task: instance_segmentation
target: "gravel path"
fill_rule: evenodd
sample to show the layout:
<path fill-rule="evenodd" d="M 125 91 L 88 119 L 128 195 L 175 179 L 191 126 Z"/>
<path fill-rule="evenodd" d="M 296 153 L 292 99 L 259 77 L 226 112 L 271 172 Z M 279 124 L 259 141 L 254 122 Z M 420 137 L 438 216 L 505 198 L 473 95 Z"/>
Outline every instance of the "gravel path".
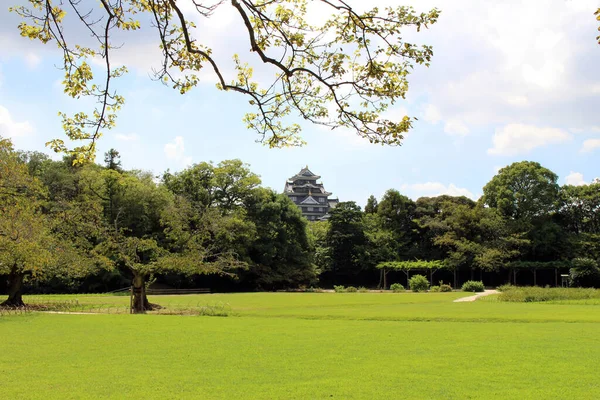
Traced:
<path fill-rule="evenodd" d="M 497 290 L 486 290 L 483 292 L 481 292 L 471 296 L 459 298 L 459 299 L 454 300 L 454 302 L 472 302 L 481 297 L 499 293 L 499 291 Z"/>

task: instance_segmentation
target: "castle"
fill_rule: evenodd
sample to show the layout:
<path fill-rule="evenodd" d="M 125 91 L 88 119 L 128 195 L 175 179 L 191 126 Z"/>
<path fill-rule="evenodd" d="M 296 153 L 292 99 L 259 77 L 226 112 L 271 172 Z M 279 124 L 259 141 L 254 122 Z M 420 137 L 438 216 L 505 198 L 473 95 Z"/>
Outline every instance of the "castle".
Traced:
<path fill-rule="evenodd" d="M 284 192 L 301 210 L 302 214 L 310 221 L 321 220 L 326 220 L 329 216 L 329 210 L 335 207 L 339 201 L 338 199 L 328 198 L 332 193 L 326 191 L 322 183 L 316 183 L 321 177 L 312 173 L 307 166 L 295 175 L 286 181 L 285 185 Z"/>

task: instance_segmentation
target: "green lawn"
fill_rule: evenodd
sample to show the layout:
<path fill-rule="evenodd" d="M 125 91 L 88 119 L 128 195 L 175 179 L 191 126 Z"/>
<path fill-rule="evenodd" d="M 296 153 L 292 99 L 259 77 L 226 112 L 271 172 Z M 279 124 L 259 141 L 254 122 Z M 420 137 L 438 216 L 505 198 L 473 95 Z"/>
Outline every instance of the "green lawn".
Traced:
<path fill-rule="evenodd" d="M 231 310 L 230 317 L 208 317 L 161 315 L 76 315 L 32 314 L 0 317 L 0 399 L 136 398 L 267 399 L 375 398 L 480 399 L 600 399 L 600 385 L 597 374 L 600 357 L 600 303 L 503 303 L 488 299 L 470 303 L 452 303 L 461 293 L 384 294 L 370 293 L 343 294 L 325 293 L 261 293 L 247 294 L 151 297 L 151 301 L 172 308 L 227 302 Z M 127 305 L 128 297 L 100 296 L 75 296 L 81 304 Z M 75 298 L 71 296 L 60 296 L 53 299 Z"/>

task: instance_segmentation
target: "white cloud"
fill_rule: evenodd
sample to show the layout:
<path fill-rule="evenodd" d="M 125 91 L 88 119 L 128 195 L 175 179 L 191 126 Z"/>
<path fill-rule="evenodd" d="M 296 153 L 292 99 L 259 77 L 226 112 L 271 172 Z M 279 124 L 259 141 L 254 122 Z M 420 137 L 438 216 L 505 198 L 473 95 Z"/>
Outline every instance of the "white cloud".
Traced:
<path fill-rule="evenodd" d="M 437 124 L 441 119 L 442 118 L 441 114 L 439 110 L 435 105 L 431 104 L 427 104 L 423 113 L 423 119 L 428 122 L 433 124 Z"/>
<path fill-rule="evenodd" d="M 463 121 L 457 118 L 452 118 L 445 123 L 444 128 L 444 132 L 453 135 L 460 136 L 464 136 L 468 135 L 470 131 Z"/>
<path fill-rule="evenodd" d="M 573 138 L 570 134 L 560 129 L 552 128 L 541 128 L 533 125 L 517 124 L 509 124 L 496 130 L 493 139 L 493 147 L 488 150 L 488 154 L 497 155 L 513 155 L 526 153 L 535 148 L 557 143 L 565 142 Z"/>
<path fill-rule="evenodd" d="M 29 69 L 34 69 L 40 64 L 41 60 L 39 56 L 32 52 L 28 52 L 25 56 L 25 62 Z"/>
<path fill-rule="evenodd" d="M 476 199 L 476 196 L 466 188 L 461 188 L 451 183 L 448 185 L 438 182 L 424 182 L 426 183 L 406 184 L 402 185 L 401 189 L 407 193 L 413 198 L 417 198 L 425 196 L 430 197 L 442 195 L 459 196 L 465 196 L 472 199 Z"/>
<path fill-rule="evenodd" d="M 31 124 L 27 121 L 23 122 L 17 122 L 13 120 L 8 110 L 4 107 L 0 105 L 0 136 L 5 137 L 12 138 L 26 136 L 33 133 L 33 128 Z"/>
<path fill-rule="evenodd" d="M 135 133 L 130 133 L 132 134 L 116 134 L 114 135 L 115 139 L 119 141 L 123 141 L 128 142 L 135 141 L 139 140 L 139 136 Z"/>
<path fill-rule="evenodd" d="M 177 136 L 172 143 L 167 143 L 164 147 L 164 151 L 167 159 L 175 161 L 179 164 L 183 166 L 188 166 L 192 164 L 192 157 L 185 155 L 185 149 L 184 140 L 182 136 Z"/>
<path fill-rule="evenodd" d="M 529 105 L 530 104 L 528 99 L 527 96 L 512 94 L 514 95 L 508 95 L 506 98 L 507 103 L 514 106 L 520 107 L 524 107 Z"/>
<path fill-rule="evenodd" d="M 598 148 L 600 148 L 600 139 L 596 138 L 594 139 L 588 139 L 584 141 L 580 151 L 585 153 L 587 152 L 591 152 Z"/>
<path fill-rule="evenodd" d="M 569 175 L 566 176 L 564 180 L 566 185 L 580 186 L 588 184 L 584 181 L 584 179 L 583 175 L 584 174 L 571 171 Z"/>

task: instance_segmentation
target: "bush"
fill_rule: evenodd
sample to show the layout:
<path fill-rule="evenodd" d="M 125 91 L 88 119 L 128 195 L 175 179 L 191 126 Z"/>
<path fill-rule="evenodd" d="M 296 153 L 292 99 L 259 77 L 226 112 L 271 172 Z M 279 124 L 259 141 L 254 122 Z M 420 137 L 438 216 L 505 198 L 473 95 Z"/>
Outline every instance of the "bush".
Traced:
<path fill-rule="evenodd" d="M 401 292 L 405 291 L 405 289 L 403 285 L 399 283 L 394 283 L 390 286 L 390 290 L 397 293 L 397 292 Z"/>
<path fill-rule="evenodd" d="M 348 286 L 345 290 L 346 292 L 353 293 L 357 292 L 359 290 L 356 287 L 352 286 Z"/>
<path fill-rule="evenodd" d="M 323 291 L 323 289 L 317 287 L 317 288 L 311 286 L 310 288 L 305 289 L 306 292 L 313 293 L 322 293 Z"/>
<path fill-rule="evenodd" d="M 452 292 L 453 290 L 453 289 L 450 285 L 446 284 L 440 284 L 440 292 Z"/>
<path fill-rule="evenodd" d="M 482 292 L 485 290 L 484 287 L 483 282 L 479 281 L 466 281 L 462 286 L 462 291 L 471 292 Z"/>
<path fill-rule="evenodd" d="M 517 287 L 510 284 L 505 284 L 497 287 L 497 290 L 501 292 L 505 292 L 513 289 Z"/>
<path fill-rule="evenodd" d="M 365 293 L 367 293 L 369 291 L 366 287 L 362 286 L 358 288 L 358 292 Z"/>
<path fill-rule="evenodd" d="M 431 292 L 440 292 L 440 286 L 431 286 L 429 290 Z"/>
<path fill-rule="evenodd" d="M 342 285 L 334 285 L 334 291 L 337 293 L 342 293 L 346 291 L 345 287 Z"/>
<path fill-rule="evenodd" d="M 530 287 L 517 287 L 513 286 L 503 291 L 498 297 L 498 301 L 515 302 L 539 302 L 561 300 L 582 300 L 600 298 L 600 290 L 588 288 L 552 288 Z"/>
<path fill-rule="evenodd" d="M 572 267 L 570 270 L 570 287 L 591 287 L 600 288 L 600 269 L 597 262 L 595 260 L 587 258 L 576 258 L 572 260 Z"/>
<path fill-rule="evenodd" d="M 425 276 L 421 275 L 414 275 L 414 276 L 410 278 L 409 283 L 410 289 L 415 292 L 426 291 L 429 287 L 429 282 Z"/>

